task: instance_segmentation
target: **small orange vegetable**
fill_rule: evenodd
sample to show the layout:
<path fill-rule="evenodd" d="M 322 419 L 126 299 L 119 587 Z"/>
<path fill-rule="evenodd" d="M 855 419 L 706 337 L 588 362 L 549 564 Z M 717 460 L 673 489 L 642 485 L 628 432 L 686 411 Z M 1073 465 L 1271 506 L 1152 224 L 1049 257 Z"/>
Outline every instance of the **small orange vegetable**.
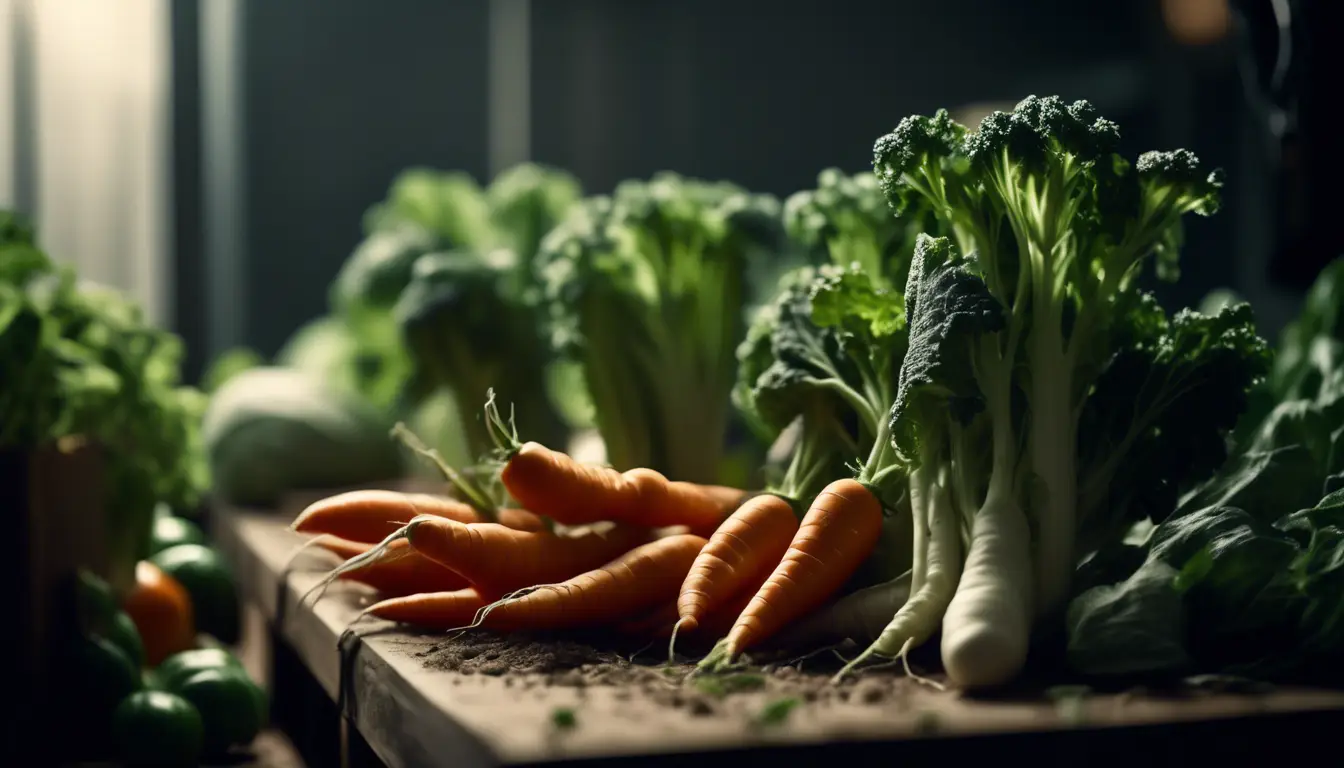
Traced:
<path fill-rule="evenodd" d="M 745 494 L 740 490 L 670 480 L 652 469 L 638 468 L 623 473 L 607 467 L 582 464 L 566 454 L 535 443 L 526 443 L 503 468 L 500 478 L 508 492 L 524 506 L 566 525 L 578 525 L 605 520 L 622 521 L 649 527 L 687 526 L 692 532 L 711 534 Z"/>
<path fill-rule="evenodd" d="M 196 641 L 193 608 L 189 594 L 182 584 L 148 561 L 140 561 L 135 568 L 136 584 L 122 599 L 122 607 L 129 616 L 139 632 L 145 649 L 146 663 L 152 668 L 171 655 L 195 647 Z"/>

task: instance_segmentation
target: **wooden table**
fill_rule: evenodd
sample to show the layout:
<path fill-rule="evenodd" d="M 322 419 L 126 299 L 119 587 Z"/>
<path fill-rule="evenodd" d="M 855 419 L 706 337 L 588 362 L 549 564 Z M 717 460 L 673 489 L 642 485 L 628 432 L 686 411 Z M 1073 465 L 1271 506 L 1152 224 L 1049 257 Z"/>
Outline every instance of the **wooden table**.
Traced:
<path fill-rule="evenodd" d="M 1283 746 L 1329 748 L 1344 720 L 1344 693 L 1290 689 L 1259 695 L 1218 694 L 1184 700 L 1096 695 L 1087 697 L 1072 714 L 1049 703 L 971 702 L 950 693 L 925 690 L 897 704 L 873 707 L 858 702 L 798 707 L 785 727 L 745 730 L 739 718 L 699 716 L 670 706 L 656 718 L 630 719 L 630 693 L 613 686 L 524 688 L 502 678 L 427 669 L 415 654 L 444 640 L 384 629 L 354 639 L 343 676 L 338 641 L 367 598 L 358 585 L 335 586 L 316 606 L 297 607 L 297 597 L 320 579 L 314 564 L 284 570 L 301 539 L 286 528 L 292 516 L 217 507 L 212 524 L 218 546 L 231 559 L 246 594 L 272 624 L 274 712 L 311 765 L 468 766 L 607 762 L 638 757 L 641 765 L 698 763 L 741 764 L 739 750 L 750 747 L 771 764 L 873 764 L 926 757 L 939 760 L 1001 759 L 1015 750 L 1034 765 L 1126 760 L 1146 766 L 1234 758 L 1234 764 L 1283 754 Z M 575 728 L 557 730 L 552 718 L 558 707 L 582 713 Z M 308 736 L 292 730 L 309 730 L 331 743 L 303 748 Z"/>

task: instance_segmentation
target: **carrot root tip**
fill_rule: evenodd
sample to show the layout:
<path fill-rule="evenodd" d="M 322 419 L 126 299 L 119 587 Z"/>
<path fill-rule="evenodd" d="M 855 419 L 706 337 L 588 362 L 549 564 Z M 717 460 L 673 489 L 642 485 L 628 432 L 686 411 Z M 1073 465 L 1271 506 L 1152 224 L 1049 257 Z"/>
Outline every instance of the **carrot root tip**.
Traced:
<path fill-rule="evenodd" d="M 674 623 L 669 641 L 668 654 L 669 663 L 675 663 L 675 645 L 678 633 L 684 626 L 687 631 L 693 631 L 698 625 L 698 621 L 693 617 L 688 615 L 680 617 L 678 621 Z"/>

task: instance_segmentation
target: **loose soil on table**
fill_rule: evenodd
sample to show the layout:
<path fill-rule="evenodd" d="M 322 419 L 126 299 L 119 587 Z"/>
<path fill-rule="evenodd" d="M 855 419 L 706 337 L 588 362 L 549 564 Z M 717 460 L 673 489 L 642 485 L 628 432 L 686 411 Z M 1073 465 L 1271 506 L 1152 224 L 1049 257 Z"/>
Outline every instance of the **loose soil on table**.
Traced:
<path fill-rule="evenodd" d="M 837 683 L 833 675 L 862 649 L 851 645 L 814 653 L 810 657 L 758 655 L 740 669 L 718 674 L 694 674 L 694 661 L 668 664 L 665 641 L 637 648 L 613 647 L 609 638 L 529 637 L 471 630 L 425 645 L 425 635 L 405 649 L 429 668 L 466 676 L 481 675 L 501 678 L 506 686 L 524 689 L 560 687 L 581 688 L 609 687 L 641 709 L 667 707 L 683 710 L 695 716 L 740 717 L 761 726 L 785 721 L 795 707 L 858 706 L 926 714 L 915 723 L 920 731 L 938 729 L 937 709 L 962 695 L 952 691 L 940 692 L 944 676 L 927 672 L 937 661 L 915 654 L 910 661 L 916 677 L 909 676 L 898 662 L 872 666 Z M 1082 700 L 1093 691 L 1083 686 L 1024 684 L 991 697 L 1002 702 L 1045 704 L 1066 722 L 1080 718 Z M 1155 698 L 1191 698 L 1217 693 L 1262 693 L 1266 688 L 1233 678 L 1208 677 L 1144 689 L 1120 688 L 1115 690 Z M 750 707 L 736 704 L 739 694 L 750 694 Z"/>
<path fill-rule="evenodd" d="M 905 676 L 901 667 L 865 670 L 862 675 L 835 684 L 831 679 L 843 662 L 829 651 L 804 659 L 783 656 L 754 659 L 755 664 L 719 674 L 692 674 L 696 666 L 692 662 L 668 664 L 665 640 L 647 648 L 616 648 L 582 639 L 505 636 L 484 632 L 466 632 L 414 653 L 428 668 L 466 675 L 485 675 L 503 678 L 505 685 L 526 688 L 563 686 L 577 688 L 608 686 L 621 689 L 618 694 L 657 705 L 685 709 L 692 714 L 708 716 L 722 712 L 722 701 L 736 693 L 763 694 L 768 703 L 759 716 L 784 718 L 793 706 L 805 703 L 837 701 L 876 705 L 898 705 L 920 683 Z M 851 647 L 838 650 L 851 658 L 859 649 Z"/>

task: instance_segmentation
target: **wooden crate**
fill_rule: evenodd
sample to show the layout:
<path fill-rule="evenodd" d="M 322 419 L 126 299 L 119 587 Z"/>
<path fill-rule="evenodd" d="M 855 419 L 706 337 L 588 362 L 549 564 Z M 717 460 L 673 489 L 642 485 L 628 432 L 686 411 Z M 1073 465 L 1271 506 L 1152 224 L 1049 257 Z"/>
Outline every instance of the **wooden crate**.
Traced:
<path fill-rule="evenodd" d="M 97 447 L 76 438 L 30 452 L 0 451 L 0 512 L 6 521 L 0 566 L 5 572 L 4 584 L 11 585 L 10 608 L 18 614 L 14 628 L 1 633 L 5 659 L 19 678 L 21 706 L 5 717 L 8 745 L 16 755 L 21 744 L 57 744 L 38 731 L 47 724 L 63 722 L 50 714 L 60 706 L 50 683 L 53 678 L 53 642 L 61 629 L 60 590 L 80 567 L 106 576 L 108 561 L 102 458 Z"/>

